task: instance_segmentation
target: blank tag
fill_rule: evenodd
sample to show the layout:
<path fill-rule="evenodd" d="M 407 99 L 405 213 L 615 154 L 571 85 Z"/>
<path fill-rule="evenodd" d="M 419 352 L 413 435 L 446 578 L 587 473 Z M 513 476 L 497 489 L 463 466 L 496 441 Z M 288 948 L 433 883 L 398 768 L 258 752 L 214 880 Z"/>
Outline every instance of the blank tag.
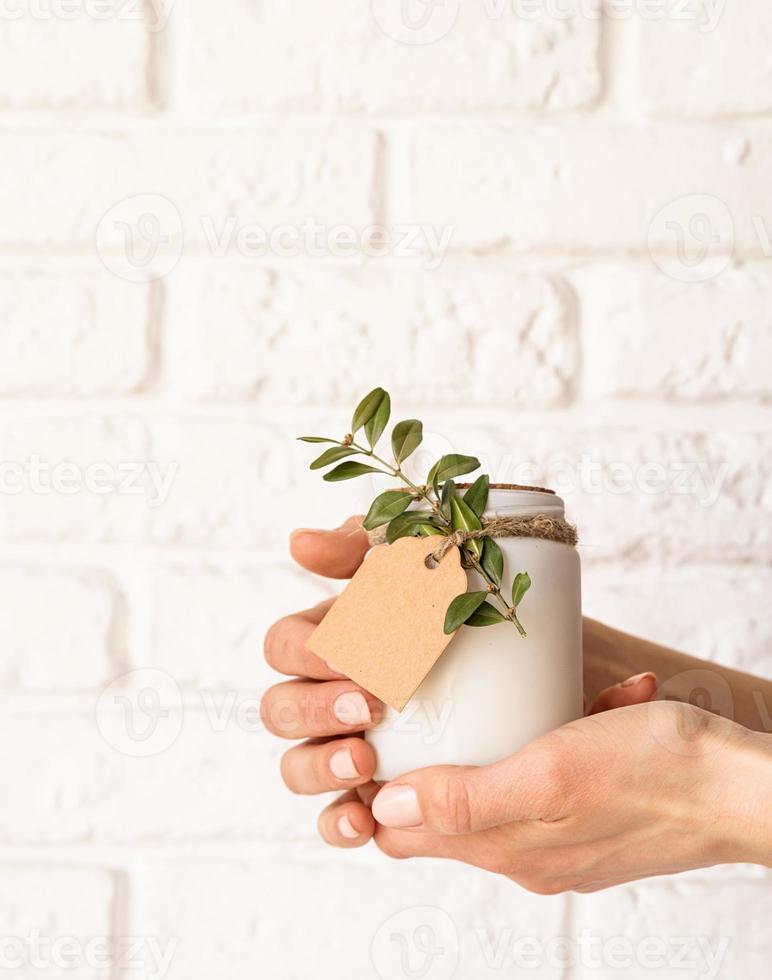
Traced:
<path fill-rule="evenodd" d="M 425 560 L 438 546 L 438 537 L 398 539 L 393 545 L 381 545 L 374 548 L 309 639 L 307 647 L 395 710 L 400 712 L 453 638 L 443 632 L 445 614 L 452 600 L 467 589 L 467 578 L 457 548 L 452 548 L 437 567 L 427 568 Z"/>

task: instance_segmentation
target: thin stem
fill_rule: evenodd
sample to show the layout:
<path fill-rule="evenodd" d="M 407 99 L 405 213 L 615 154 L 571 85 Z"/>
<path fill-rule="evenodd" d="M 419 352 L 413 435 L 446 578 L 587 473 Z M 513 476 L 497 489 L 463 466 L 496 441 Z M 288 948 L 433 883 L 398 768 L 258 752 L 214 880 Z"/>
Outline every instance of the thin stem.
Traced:
<path fill-rule="evenodd" d="M 448 529 L 452 530 L 452 524 L 436 505 L 440 502 L 431 499 L 425 489 L 417 486 L 404 474 L 399 465 L 393 466 L 387 461 L 380 457 L 373 451 L 357 444 L 352 439 L 351 447 L 363 453 L 387 468 L 393 476 L 402 480 L 418 497 L 431 505 L 436 515 Z M 505 618 L 514 624 L 523 638 L 527 635 L 515 612 L 507 603 L 501 593 L 499 586 L 485 570 L 475 556 L 468 549 L 464 548 L 464 552 L 468 557 L 472 566 L 478 573 L 492 588 L 492 593 L 497 599 L 505 612 Z"/>

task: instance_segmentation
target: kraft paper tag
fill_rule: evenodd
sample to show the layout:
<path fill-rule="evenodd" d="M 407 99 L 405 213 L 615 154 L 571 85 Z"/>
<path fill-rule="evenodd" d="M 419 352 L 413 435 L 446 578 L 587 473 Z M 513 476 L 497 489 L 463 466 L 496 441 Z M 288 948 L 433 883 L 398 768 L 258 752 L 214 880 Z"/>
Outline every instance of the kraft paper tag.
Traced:
<path fill-rule="evenodd" d="M 385 703 L 400 712 L 453 638 L 443 632 L 445 614 L 452 600 L 467 589 L 467 578 L 457 548 L 452 548 L 437 567 L 427 568 L 426 557 L 437 548 L 438 537 L 398 539 L 393 545 L 381 545 L 374 548 L 309 639 L 308 648 Z"/>

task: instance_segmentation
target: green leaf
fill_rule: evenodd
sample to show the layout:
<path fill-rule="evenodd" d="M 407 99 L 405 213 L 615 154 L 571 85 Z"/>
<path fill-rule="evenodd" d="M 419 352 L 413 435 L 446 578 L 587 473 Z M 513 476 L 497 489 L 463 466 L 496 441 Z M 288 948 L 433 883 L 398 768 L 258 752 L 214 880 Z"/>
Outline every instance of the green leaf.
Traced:
<path fill-rule="evenodd" d="M 444 536 L 442 531 L 431 525 L 421 524 L 419 527 L 419 533 L 421 537 L 438 536 Z"/>
<path fill-rule="evenodd" d="M 330 482 L 337 482 L 350 479 L 370 473 L 381 473 L 385 472 L 376 468 L 362 463 L 349 461 L 342 463 L 324 475 L 323 480 Z"/>
<path fill-rule="evenodd" d="M 392 447 L 395 460 L 399 464 L 410 456 L 421 443 L 423 439 L 423 426 L 420 420 L 409 419 L 396 424 L 392 434 Z"/>
<path fill-rule="evenodd" d="M 444 483 L 448 479 L 467 474 L 479 468 L 481 464 L 476 458 L 457 454 L 450 454 L 442 457 L 433 467 L 429 478 L 430 482 Z"/>
<path fill-rule="evenodd" d="M 371 530 L 388 523 L 404 512 L 415 498 L 409 493 L 397 490 L 391 490 L 380 494 L 373 502 L 368 513 L 363 522 L 364 530 Z"/>
<path fill-rule="evenodd" d="M 374 414 L 369 418 L 364 427 L 365 434 L 368 440 L 370 447 L 374 449 L 380 437 L 385 429 L 390 417 L 391 409 L 390 397 L 388 393 L 384 392 L 382 397 Z"/>
<path fill-rule="evenodd" d="M 468 488 L 463 498 L 466 503 L 474 512 L 478 517 L 482 517 L 487 503 L 490 481 L 488 475 L 483 474 Z"/>
<path fill-rule="evenodd" d="M 297 437 L 297 441 L 302 441 L 308 443 L 328 443 L 339 444 L 339 440 L 332 439 L 324 437 L 306 436 Z"/>
<path fill-rule="evenodd" d="M 392 543 L 402 537 L 419 535 L 421 526 L 431 527 L 431 512 L 412 511 L 410 512 L 401 514 L 392 520 L 387 527 L 387 542 Z"/>
<path fill-rule="evenodd" d="M 498 624 L 507 621 L 506 617 L 489 602 L 484 602 L 466 621 L 467 626 L 481 627 Z"/>
<path fill-rule="evenodd" d="M 515 577 L 512 588 L 512 606 L 516 609 L 531 586 L 531 580 L 528 572 L 520 572 Z"/>
<path fill-rule="evenodd" d="M 455 497 L 456 492 L 456 488 L 453 480 L 447 480 L 443 485 L 440 498 L 441 510 L 445 517 L 449 519 L 451 515 L 450 501 Z"/>
<path fill-rule="evenodd" d="M 467 592 L 456 597 L 451 603 L 446 613 L 444 624 L 444 633 L 447 635 L 455 632 L 486 600 L 488 593 L 483 591 L 481 592 Z"/>
<path fill-rule="evenodd" d="M 481 529 L 481 523 L 478 517 L 463 499 L 454 496 L 450 498 L 451 512 L 451 521 L 453 529 L 468 531 Z M 465 542 L 464 547 L 479 559 L 482 554 L 482 540 L 470 539 Z"/>
<path fill-rule="evenodd" d="M 504 558 L 502 550 L 496 541 L 491 538 L 486 538 L 484 543 L 482 559 L 481 563 L 483 568 L 499 588 L 501 586 L 504 564 Z"/>
<path fill-rule="evenodd" d="M 310 470 L 317 470 L 352 455 L 356 455 L 358 451 L 348 447 L 338 446 L 334 446 L 324 452 L 315 460 L 310 465 Z"/>
<path fill-rule="evenodd" d="M 365 396 L 356 408 L 352 421 L 352 434 L 354 434 L 371 419 L 378 409 L 386 393 L 382 388 L 376 388 Z"/>
<path fill-rule="evenodd" d="M 439 502 L 441 495 L 439 481 L 437 477 L 440 461 L 437 461 L 430 470 L 427 477 L 427 484 L 432 486 L 436 498 Z"/>

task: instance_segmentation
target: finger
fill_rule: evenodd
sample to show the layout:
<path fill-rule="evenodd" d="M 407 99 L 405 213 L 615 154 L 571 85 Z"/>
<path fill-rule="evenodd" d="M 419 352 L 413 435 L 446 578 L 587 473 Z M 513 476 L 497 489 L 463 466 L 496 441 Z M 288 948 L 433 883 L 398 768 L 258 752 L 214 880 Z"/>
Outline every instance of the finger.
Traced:
<path fill-rule="evenodd" d="M 293 558 L 303 567 L 318 574 L 333 578 L 350 578 L 361 564 L 370 546 L 366 532 L 362 528 L 362 516 L 356 516 L 348 519 L 340 528 L 332 530 L 300 529 L 292 532 L 290 540 L 290 551 Z"/>
<path fill-rule="evenodd" d="M 361 738 L 334 739 L 324 743 L 308 742 L 292 748 L 285 753 L 281 762 L 281 772 L 285 783 L 292 792 L 305 795 L 318 794 L 367 784 L 372 778 L 376 763 L 372 747 Z"/>
<path fill-rule="evenodd" d="M 562 757 L 547 735 L 506 760 L 486 767 L 435 767 L 414 771 L 383 787 L 373 802 L 373 813 L 377 822 L 389 827 L 452 835 L 469 834 L 510 822 L 556 818 L 563 788 L 571 777 L 569 756 Z"/>
<path fill-rule="evenodd" d="M 647 672 L 632 677 L 625 681 L 607 688 L 598 695 L 590 708 L 589 714 L 593 714 L 614 709 L 648 702 L 653 700 L 657 691 L 657 676 L 653 673 Z"/>
<path fill-rule="evenodd" d="M 372 727 L 382 720 L 384 709 L 380 701 L 351 681 L 345 680 L 320 683 L 302 680 L 293 680 L 276 685 L 267 691 L 261 703 L 261 718 L 268 731 L 283 738 L 293 739 L 349 735 Z"/>
<path fill-rule="evenodd" d="M 272 625 L 265 636 L 264 645 L 264 656 L 267 663 L 276 671 L 286 675 L 307 677 L 319 680 L 330 680 L 344 676 L 306 647 L 307 641 L 334 601 L 334 599 L 328 599 L 309 610 L 282 618 Z"/>
<path fill-rule="evenodd" d="M 348 849 L 364 846 L 372 837 L 376 827 L 371 812 L 358 798 L 355 790 L 351 790 L 321 812 L 318 823 L 319 832 L 324 840 L 331 845 Z"/>
<path fill-rule="evenodd" d="M 488 833 L 453 836 L 429 833 L 418 833 L 384 827 L 376 822 L 374 837 L 376 845 L 386 856 L 399 860 L 420 857 L 431 857 L 458 861 L 496 873 L 502 873 L 502 847 L 489 837 Z"/>

